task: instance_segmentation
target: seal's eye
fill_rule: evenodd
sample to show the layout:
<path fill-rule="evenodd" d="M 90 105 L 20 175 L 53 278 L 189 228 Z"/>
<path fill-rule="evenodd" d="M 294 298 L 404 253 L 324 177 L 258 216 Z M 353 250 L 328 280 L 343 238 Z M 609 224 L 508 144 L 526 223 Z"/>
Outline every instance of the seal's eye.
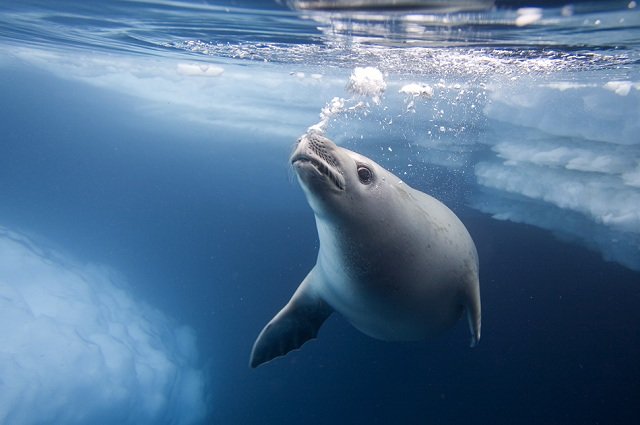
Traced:
<path fill-rule="evenodd" d="M 368 184 L 372 182 L 373 178 L 373 174 L 371 170 L 365 166 L 359 165 L 357 169 L 358 176 L 360 181 L 364 184 Z"/>

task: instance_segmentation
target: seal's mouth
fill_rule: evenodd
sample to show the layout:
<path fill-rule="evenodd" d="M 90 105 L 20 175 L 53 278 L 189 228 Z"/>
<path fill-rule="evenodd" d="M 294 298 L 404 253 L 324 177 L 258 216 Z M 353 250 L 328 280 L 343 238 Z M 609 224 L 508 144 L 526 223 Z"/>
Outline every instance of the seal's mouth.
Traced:
<path fill-rule="evenodd" d="M 306 164 L 310 165 L 315 168 L 318 173 L 326 177 L 340 190 L 344 190 L 345 188 L 344 182 L 341 176 L 336 173 L 332 168 L 322 160 L 302 153 L 294 156 L 291 160 L 292 165 L 296 166 Z"/>

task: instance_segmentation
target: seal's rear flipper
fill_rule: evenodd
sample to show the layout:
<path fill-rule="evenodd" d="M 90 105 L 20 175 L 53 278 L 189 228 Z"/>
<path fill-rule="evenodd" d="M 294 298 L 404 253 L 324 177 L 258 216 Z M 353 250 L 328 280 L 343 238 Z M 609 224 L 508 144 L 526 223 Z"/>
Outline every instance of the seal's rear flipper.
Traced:
<path fill-rule="evenodd" d="M 313 277 L 313 269 L 303 281 L 289 302 L 262 330 L 254 344 L 251 355 L 250 364 L 253 368 L 300 347 L 307 341 L 316 337 L 320 327 L 333 311 L 331 307 L 320 297 L 316 294 L 310 284 Z"/>
<path fill-rule="evenodd" d="M 480 292 L 478 278 L 475 273 L 471 278 L 472 280 L 467 297 L 466 309 L 468 322 L 471 334 L 471 341 L 470 346 L 475 347 L 479 342 L 481 335 L 481 309 Z"/>

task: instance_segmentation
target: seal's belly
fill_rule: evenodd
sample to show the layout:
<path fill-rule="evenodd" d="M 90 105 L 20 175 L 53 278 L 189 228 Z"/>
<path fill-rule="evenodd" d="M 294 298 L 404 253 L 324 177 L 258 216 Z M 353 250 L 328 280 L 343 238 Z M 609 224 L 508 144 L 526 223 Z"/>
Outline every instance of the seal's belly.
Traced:
<path fill-rule="evenodd" d="M 360 331 L 374 338 L 385 340 L 420 340 L 440 333 L 452 327 L 459 319 L 464 309 L 456 286 L 443 282 L 441 284 L 423 285 L 416 290 L 415 286 L 407 282 L 398 282 L 398 286 L 389 288 L 389 292 L 367 290 L 374 282 L 354 282 L 346 280 L 325 282 L 321 292 L 324 299 Z"/>

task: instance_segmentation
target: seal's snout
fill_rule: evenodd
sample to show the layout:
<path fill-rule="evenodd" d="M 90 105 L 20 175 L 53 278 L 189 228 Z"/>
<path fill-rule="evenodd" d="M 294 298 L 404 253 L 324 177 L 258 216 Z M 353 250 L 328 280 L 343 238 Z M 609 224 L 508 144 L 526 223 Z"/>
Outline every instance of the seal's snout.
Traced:
<path fill-rule="evenodd" d="M 339 163 L 334 153 L 337 147 L 332 141 L 321 135 L 316 133 L 310 133 L 303 136 L 299 139 L 290 160 L 299 176 L 307 174 L 311 171 L 314 175 L 324 177 L 330 181 L 338 190 L 344 190 L 345 186 L 345 181 L 340 168 Z"/>
<path fill-rule="evenodd" d="M 311 137 L 307 138 L 308 142 L 308 147 L 317 155 L 321 158 L 329 165 L 336 168 L 338 164 L 333 155 L 330 154 L 328 147 L 331 145 L 335 146 L 330 140 L 321 136 L 313 135 L 317 137 Z"/>
<path fill-rule="evenodd" d="M 337 166 L 337 162 L 331 152 L 336 146 L 331 140 L 317 133 L 307 133 L 299 138 L 294 149 L 291 159 L 292 163 L 298 154 L 313 154 L 325 161 L 330 165 Z"/>

